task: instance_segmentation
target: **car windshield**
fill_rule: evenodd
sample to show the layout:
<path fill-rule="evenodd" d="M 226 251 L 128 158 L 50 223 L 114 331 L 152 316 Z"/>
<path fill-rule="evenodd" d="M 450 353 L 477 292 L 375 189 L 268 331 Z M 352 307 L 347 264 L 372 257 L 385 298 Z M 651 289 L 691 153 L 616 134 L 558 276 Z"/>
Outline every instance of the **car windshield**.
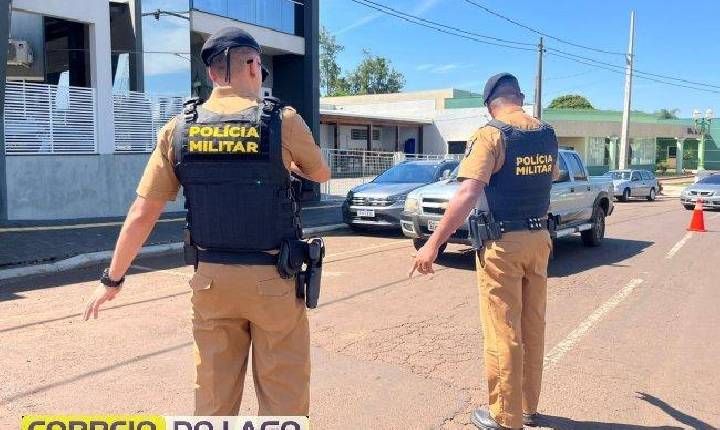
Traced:
<path fill-rule="evenodd" d="M 373 182 L 378 183 L 428 183 L 433 181 L 434 173 L 437 165 L 427 164 L 401 164 L 387 170 L 377 177 Z"/>
<path fill-rule="evenodd" d="M 627 171 L 610 171 L 604 174 L 604 176 L 612 177 L 613 180 L 629 180 L 631 177 L 631 172 Z"/>
<path fill-rule="evenodd" d="M 696 183 L 701 184 L 716 185 L 720 185 L 720 175 L 714 175 L 703 178 Z"/>

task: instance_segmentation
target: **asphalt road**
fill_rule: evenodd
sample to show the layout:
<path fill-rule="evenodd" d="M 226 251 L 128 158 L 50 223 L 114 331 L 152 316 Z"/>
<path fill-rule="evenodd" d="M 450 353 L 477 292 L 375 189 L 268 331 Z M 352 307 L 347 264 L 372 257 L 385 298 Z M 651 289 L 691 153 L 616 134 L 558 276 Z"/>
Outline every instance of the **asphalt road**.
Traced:
<path fill-rule="evenodd" d="M 707 233 L 685 233 L 690 215 L 674 198 L 662 201 L 618 203 L 614 215 L 608 219 L 607 238 L 600 248 L 583 248 L 578 237 L 558 240 L 550 270 L 546 347 L 546 368 L 540 409 L 549 416 L 549 429 L 708 429 L 720 426 L 720 373 L 717 369 L 720 352 L 720 269 L 720 212 L 705 212 Z M 452 245 L 436 267 L 436 275 L 406 279 L 414 249 L 408 240 L 393 234 L 360 235 L 341 231 L 329 237 L 321 307 L 311 312 L 313 367 L 311 418 L 316 429 L 392 429 L 469 428 L 469 413 L 486 402 L 479 315 L 472 254 Z M 0 282 L 0 429 L 16 428 L 21 415 L 33 412 L 64 413 L 150 413 L 181 415 L 192 413 L 193 374 L 189 311 L 188 268 L 181 266 L 179 257 L 139 260 L 121 295 L 95 321 L 84 323 L 78 319 L 84 298 L 94 286 L 100 267 L 74 271 L 57 276 Z M 250 377 L 241 414 L 253 415 L 256 406 Z"/>

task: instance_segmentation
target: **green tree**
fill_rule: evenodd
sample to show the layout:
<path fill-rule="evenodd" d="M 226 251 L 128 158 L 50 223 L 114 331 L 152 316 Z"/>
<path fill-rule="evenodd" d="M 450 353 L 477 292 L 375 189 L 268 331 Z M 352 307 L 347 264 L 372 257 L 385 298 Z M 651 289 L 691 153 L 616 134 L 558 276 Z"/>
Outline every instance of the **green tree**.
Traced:
<path fill-rule="evenodd" d="M 555 109 L 553 108 L 562 109 L 584 109 L 593 110 L 594 108 L 587 98 L 583 96 L 579 95 L 563 95 L 553 99 L 548 108 Z"/>
<path fill-rule="evenodd" d="M 655 112 L 655 115 L 660 119 L 677 119 L 678 117 L 677 115 L 679 111 L 679 109 L 667 109 L 663 108 Z"/>
<path fill-rule="evenodd" d="M 373 55 L 367 50 L 363 50 L 364 57 L 360 64 L 350 73 L 345 78 L 340 84 L 341 90 L 347 90 L 347 93 L 352 95 L 373 94 L 382 94 L 393 93 L 401 91 L 405 84 L 405 79 L 402 73 L 393 68 L 391 60 L 380 56 Z"/>
<path fill-rule="evenodd" d="M 340 86 L 343 85 L 341 76 L 341 68 L 337 63 L 337 55 L 344 50 L 344 46 L 340 45 L 333 34 L 330 34 L 324 26 L 320 29 L 319 43 L 320 41 L 320 85 L 326 96 L 340 95 Z"/>

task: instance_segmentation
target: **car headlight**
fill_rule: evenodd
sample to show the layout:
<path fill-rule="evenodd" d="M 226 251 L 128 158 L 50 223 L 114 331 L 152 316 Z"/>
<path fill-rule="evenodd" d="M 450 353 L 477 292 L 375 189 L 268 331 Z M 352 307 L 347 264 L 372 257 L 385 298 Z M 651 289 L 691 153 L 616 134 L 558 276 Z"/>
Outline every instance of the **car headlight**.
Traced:
<path fill-rule="evenodd" d="M 418 209 L 418 199 L 409 197 L 408 196 L 405 200 L 404 207 L 404 211 L 409 212 L 416 212 Z"/>

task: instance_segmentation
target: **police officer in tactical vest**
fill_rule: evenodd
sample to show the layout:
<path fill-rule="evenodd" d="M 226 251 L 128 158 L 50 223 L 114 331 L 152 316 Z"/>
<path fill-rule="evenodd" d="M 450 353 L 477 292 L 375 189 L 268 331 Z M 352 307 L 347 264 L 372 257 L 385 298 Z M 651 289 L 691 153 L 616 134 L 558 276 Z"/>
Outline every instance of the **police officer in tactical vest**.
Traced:
<path fill-rule="evenodd" d="M 187 220 L 185 247 L 186 262 L 194 266 L 195 272 L 190 282 L 193 309 L 192 324 L 196 368 L 195 415 L 237 415 L 240 406 L 251 345 L 253 374 L 259 406 L 258 415 L 308 416 L 309 412 L 309 331 L 306 308 L 316 306 L 323 249 L 322 240 L 302 241 L 298 206 L 293 191 L 291 173 L 318 182 L 328 181 L 330 174 L 309 129 L 293 108 L 285 107 L 276 99 L 258 99 L 262 82 L 267 74 L 261 63 L 261 47 L 251 35 L 240 29 L 229 26 L 212 35 L 202 47 L 201 56 L 215 88 L 207 101 L 189 100 L 182 114 L 170 121 L 158 134 L 158 144 L 152 154 L 137 190 L 138 196 L 121 231 L 110 267 L 103 274 L 100 285 L 86 306 L 85 319 L 97 315 L 99 306 L 117 295 L 123 283 L 125 273 L 169 200 L 174 200 L 181 184 L 184 191 Z"/>
<path fill-rule="evenodd" d="M 481 429 L 519 428 L 537 425 L 539 416 L 537 412 L 542 375 L 546 300 L 547 266 L 552 244 L 548 229 L 548 214 L 551 186 L 557 170 L 558 143 L 553 129 L 547 124 L 525 114 L 522 108 L 524 97 L 514 76 L 505 72 L 491 77 L 485 86 L 484 100 L 493 119 L 473 135 L 468 143 L 467 155 L 460 165 L 458 176 L 461 186 L 451 201 L 439 225 L 424 247 L 418 251 L 410 275 L 416 270 L 424 274 L 433 272 L 432 264 L 436 260 L 439 248 L 467 219 L 472 240 L 476 249 L 481 312 L 485 349 L 485 363 L 489 397 L 489 410 L 477 410 L 470 418 Z"/>

